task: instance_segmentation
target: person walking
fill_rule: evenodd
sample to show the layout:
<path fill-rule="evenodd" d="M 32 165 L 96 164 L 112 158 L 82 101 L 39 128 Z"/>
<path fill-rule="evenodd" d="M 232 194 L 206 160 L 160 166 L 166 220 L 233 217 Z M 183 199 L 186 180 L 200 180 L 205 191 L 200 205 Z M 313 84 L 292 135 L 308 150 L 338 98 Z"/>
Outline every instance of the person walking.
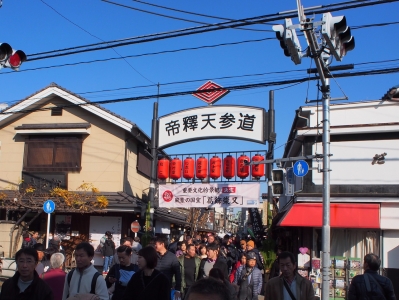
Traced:
<path fill-rule="evenodd" d="M 15 258 L 17 269 L 14 276 L 4 282 L 1 288 L 0 300 L 54 300 L 53 293 L 49 286 L 40 278 L 35 270 L 35 268 L 38 262 L 38 254 L 36 250 L 30 247 L 20 249 L 16 254 Z"/>
<path fill-rule="evenodd" d="M 379 269 L 381 264 L 381 259 L 376 255 L 371 253 L 366 255 L 365 254 L 363 265 L 364 270 L 364 274 L 355 276 L 352 280 L 349 288 L 348 295 L 348 300 L 376 299 L 396 300 L 392 283 L 390 279 L 382 276 L 377 273 Z"/>
<path fill-rule="evenodd" d="M 250 252 L 251 251 L 255 253 L 257 257 L 256 264 L 257 262 L 257 268 L 262 271 L 264 270 L 265 263 L 263 257 L 260 253 L 258 249 L 256 247 L 255 249 L 255 244 L 253 240 L 251 240 L 246 243 L 246 252 Z"/>
<path fill-rule="evenodd" d="M 108 289 L 114 284 L 114 288 L 112 294 L 112 300 L 118 300 L 122 299 L 126 289 L 128 283 L 133 275 L 139 270 L 137 265 L 131 263 L 132 248 L 126 245 L 121 245 L 123 246 L 118 247 L 116 253 L 118 257 L 118 263 L 112 266 L 105 279 Z"/>
<path fill-rule="evenodd" d="M 227 262 L 226 258 L 221 255 L 219 255 L 219 248 L 217 244 L 213 243 L 208 245 L 207 244 L 206 250 L 207 248 L 207 258 L 201 260 L 200 269 L 199 273 L 198 278 L 204 278 L 209 276 L 209 273 L 212 268 L 218 268 L 222 271 L 225 278 L 229 277 L 228 276 L 228 271 Z"/>
<path fill-rule="evenodd" d="M 230 300 L 237 300 L 237 291 L 235 287 L 237 285 L 234 285 L 227 280 L 224 276 L 222 271 L 221 270 L 217 268 L 214 268 L 210 270 L 209 275 L 210 278 L 214 278 L 219 280 L 227 286 L 229 291 Z"/>
<path fill-rule="evenodd" d="M 186 254 L 179 257 L 178 260 L 180 265 L 181 277 L 181 287 L 183 294 L 183 299 L 187 293 L 189 288 L 194 284 L 198 277 L 200 262 L 201 264 L 201 259 L 196 256 L 195 246 L 193 244 L 189 244 L 187 248 Z"/>
<path fill-rule="evenodd" d="M 132 252 L 130 256 L 130 263 L 133 265 L 137 265 L 137 261 L 138 257 L 137 252 L 135 252 L 132 246 L 132 241 L 133 241 L 131 237 L 128 237 L 124 238 L 122 246 L 123 245 L 132 248 Z M 117 252 L 116 252 L 113 257 L 111 268 L 116 264 L 120 264 L 119 260 Z"/>
<path fill-rule="evenodd" d="M 112 239 L 112 234 L 109 234 L 102 248 L 102 254 L 104 259 L 103 268 L 103 275 L 107 274 L 110 267 L 112 263 L 113 257 L 115 253 L 115 244 Z"/>
<path fill-rule="evenodd" d="M 140 238 L 137 236 L 135 236 L 133 241 L 132 246 L 133 251 L 137 254 L 139 250 L 141 250 L 143 248 L 141 244 L 140 243 Z"/>
<path fill-rule="evenodd" d="M 62 253 L 54 253 L 50 258 L 50 269 L 46 272 L 41 275 L 41 278 L 48 284 L 52 291 L 54 296 L 54 300 L 62 300 L 63 291 L 65 280 L 66 274 L 63 270 L 63 265 L 65 258 Z"/>
<path fill-rule="evenodd" d="M 155 269 L 166 275 L 167 278 L 169 279 L 170 285 L 173 289 L 172 283 L 174 275 L 175 278 L 175 284 L 174 288 L 175 292 L 175 299 L 181 297 L 181 277 L 180 266 L 178 261 L 176 255 L 171 252 L 167 250 L 167 242 L 166 238 L 162 237 L 157 237 L 155 241 L 155 249 L 158 254 L 158 261 Z"/>
<path fill-rule="evenodd" d="M 239 300 L 257 300 L 262 288 L 262 274 L 260 270 L 256 267 L 256 263 L 257 257 L 256 252 L 251 251 L 246 254 L 246 264 L 241 265 L 238 269 L 235 276 L 234 283 L 239 285 L 239 290 L 237 298 Z"/>
<path fill-rule="evenodd" d="M 185 300 L 230 300 L 230 293 L 228 287 L 223 283 L 219 280 L 211 277 L 206 277 L 208 278 L 203 278 L 194 283 L 194 284 L 189 290 Z"/>
<path fill-rule="evenodd" d="M 273 278 L 268 281 L 265 288 L 265 299 L 274 299 L 289 300 L 293 299 L 302 300 L 314 300 L 314 292 L 312 284 L 309 280 L 299 275 L 296 268 L 297 267 L 295 257 L 291 252 L 282 252 L 278 257 L 278 261 L 281 273 L 282 274 L 278 277 Z"/>
<path fill-rule="evenodd" d="M 171 287 L 169 279 L 163 273 L 156 269 L 158 258 L 156 250 L 152 246 L 147 246 L 138 251 L 138 266 L 140 270 L 133 275 L 128 283 L 124 294 L 122 300 L 171 300 Z"/>
<path fill-rule="evenodd" d="M 82 242 L 76 246 L 75 251 L 76 269 L 71 270 L 67 275 L 65 280 L 62 300 L 66 300 L 68 297 L 72 297 L 78 294 L 83 294 L 88 293 L 97 295 L 102 300 L 109 300 L 109 296 L 105 281 L 104 279 L 97 270 L 91 263 L 94 256 L 94 249 L 92 245 L 86 242 Z"/>

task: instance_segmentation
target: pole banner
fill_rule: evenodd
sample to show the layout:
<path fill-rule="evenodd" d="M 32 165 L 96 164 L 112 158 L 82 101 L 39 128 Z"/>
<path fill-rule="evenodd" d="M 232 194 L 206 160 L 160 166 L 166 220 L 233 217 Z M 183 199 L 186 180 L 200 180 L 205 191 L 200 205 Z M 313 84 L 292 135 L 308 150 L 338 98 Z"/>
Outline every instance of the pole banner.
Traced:
<path fill-rule="evenodd" d="M 171 184 L 159 185 L 159 207 L 175 207 L 179 208 L 202 207 L 214 208 L 241 207 L 258 207 L 260 196 L 260 183 L 212 183 L 208 184 L 196 183 L 191 184 L 184 183 L 180 184 Z"/>

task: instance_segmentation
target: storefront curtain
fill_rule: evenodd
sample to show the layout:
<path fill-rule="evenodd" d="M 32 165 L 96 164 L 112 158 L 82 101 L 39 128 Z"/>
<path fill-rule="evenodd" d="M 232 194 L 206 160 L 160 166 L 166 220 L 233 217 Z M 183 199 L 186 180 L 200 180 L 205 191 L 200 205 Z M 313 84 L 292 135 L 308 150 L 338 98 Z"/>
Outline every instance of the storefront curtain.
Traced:
<path fill-rule="evenodd" d="M 367 253 L 373 253 L 379 256 L 379 232 L 377 231 L 366 230 L 352 229 L 331 229 L 331 256 L 339 256 L 363 258 Z"/>

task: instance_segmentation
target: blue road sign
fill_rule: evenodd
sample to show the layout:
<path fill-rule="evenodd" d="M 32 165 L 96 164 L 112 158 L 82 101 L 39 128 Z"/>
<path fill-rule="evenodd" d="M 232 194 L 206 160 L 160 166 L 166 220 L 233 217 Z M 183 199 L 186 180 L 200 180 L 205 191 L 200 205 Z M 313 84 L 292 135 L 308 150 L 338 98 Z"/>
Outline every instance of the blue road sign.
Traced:
<path fill-rule="evenodd" d="M 55 208 L 55 203 L 51 200 L 46 200 L 43 205 L 43 209 L 45 213 L 49 214 L 53 212 L 54 212 Z"/>
<path fill-rule="evenodd" d="M 294 164 L 293 169 L 294 174 L 298 177 L 302 177 L 306 175 L 308 173 L 309 167 L 307 162 L 303 160 L 299 160 Z"/>

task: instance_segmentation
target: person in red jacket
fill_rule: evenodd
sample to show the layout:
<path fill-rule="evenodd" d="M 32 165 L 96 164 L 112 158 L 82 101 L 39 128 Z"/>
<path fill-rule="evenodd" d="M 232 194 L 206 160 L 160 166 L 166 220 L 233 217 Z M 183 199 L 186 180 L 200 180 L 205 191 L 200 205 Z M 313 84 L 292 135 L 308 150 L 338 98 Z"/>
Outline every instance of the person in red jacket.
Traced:
<path fill-rule="evenodd" d="M 238 260 L 233 266 L 232 270 L 229 276 L 230 283 L 233 283 L 238 268 L 242 265 L 246 266 L 246 253 L 241 253 Z"/>
<path fill-rule="evenodd" d="M 41 275 L 41 277 L 49 286 L 53 292 L 54 300 L 61 300 L 62 298 L 66 274 L 63 270 L 63 265 L 65 258 L 62 253 L 54 253 L 50 258 L 50 269 L 46 272 Z"/>

